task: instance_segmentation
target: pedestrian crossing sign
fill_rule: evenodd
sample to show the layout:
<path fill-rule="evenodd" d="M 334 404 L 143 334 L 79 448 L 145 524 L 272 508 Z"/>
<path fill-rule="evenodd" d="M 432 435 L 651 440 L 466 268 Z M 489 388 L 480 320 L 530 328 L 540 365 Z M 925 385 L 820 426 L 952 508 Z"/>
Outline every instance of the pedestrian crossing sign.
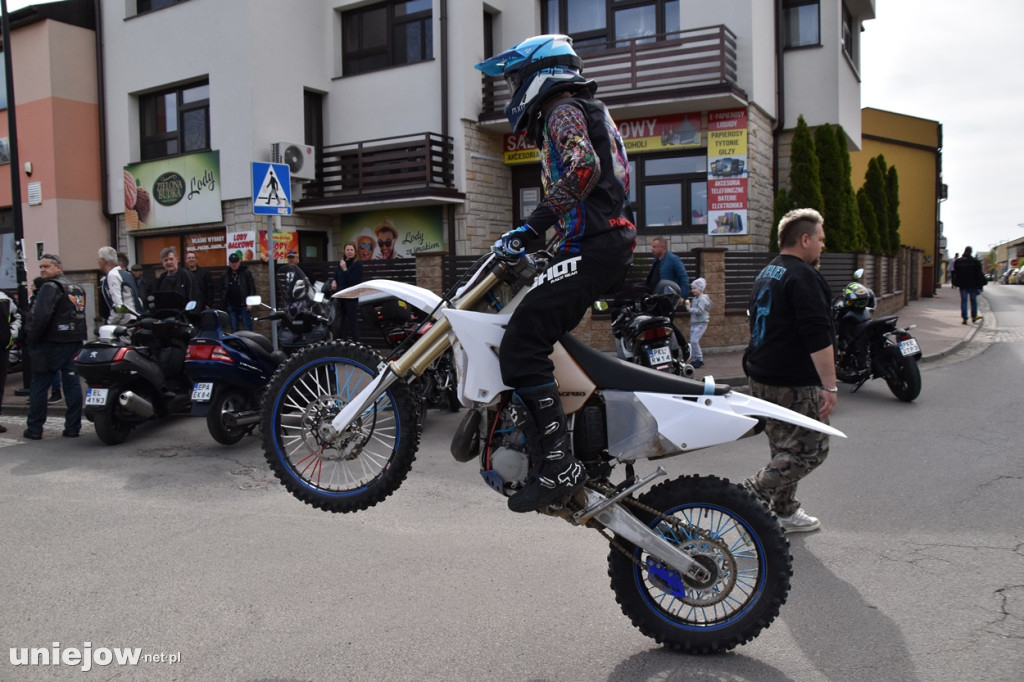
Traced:
<path fill-rule="evenodd" d="M 252 162 L 252 185 L 253 211 L 254 215 L 292 215 L 290 172 L 288 164 L 277 164 L 261 162 Z"/>

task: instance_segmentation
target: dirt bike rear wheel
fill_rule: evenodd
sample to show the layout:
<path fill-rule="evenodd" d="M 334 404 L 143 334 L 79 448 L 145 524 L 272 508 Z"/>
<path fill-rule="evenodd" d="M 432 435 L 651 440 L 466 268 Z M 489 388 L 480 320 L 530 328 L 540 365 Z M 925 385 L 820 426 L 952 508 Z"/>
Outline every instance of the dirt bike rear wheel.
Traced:
<path fill-rule="evenodd" d="M 609 557 L 609 573 L 612 588 L 623 611 L 641 632 L 666 646 L 685 653 L 698 654 L 724 652 L 753 639 L 776 618 L 791 589 L 792 561 L 787 538 L 765 504 L 741 487 L 714 476 L 688 476 L 664 482 L 637 499 L 641 503 L 681 523 L 677 528 L 641 509 L 631 508 L 638 518 L 659 531 L 663 538 L 685 551 L 711 571 L 713 578 L 700 586 L 675 574 L 675 583 L 665 581 L 668 570 L 636 545 L 615 537 Z"/>
<path fill-rule="evenodd" d="M 377 504 L 398 489 L 410 469 L 419 443 L 419 431 L 416 423 L 418 404 L 408 384 L 402 380 L 395 382 L 333 442 L 324 442 L 317 430 L 322 423 L 331 419 L 377 375 L 382 357 L 369 348 L 352 342 L 326 342 L 312 346 L 293 355 L 276 370 L 265 395 L 261 417 L 264 454 L 274 474 L 294 496 L 316 508 L 333 512 L 355 512 Z"/>

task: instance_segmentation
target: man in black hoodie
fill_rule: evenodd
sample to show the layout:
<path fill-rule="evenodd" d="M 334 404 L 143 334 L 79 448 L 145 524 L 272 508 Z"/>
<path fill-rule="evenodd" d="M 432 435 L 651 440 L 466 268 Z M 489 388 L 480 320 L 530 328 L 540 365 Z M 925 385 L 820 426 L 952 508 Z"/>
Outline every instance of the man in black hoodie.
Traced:
<path fill-rule="evenodd" d="M 978 315 L 977 296 L 987 282 L 980 261 L 973 257 L 973 248 L 967 245 L 962 256 L 956 259 L 953 266 L 952 279 L 952 286 L 960 288 L 962 324 L 966 325 L 968 321 L 967 310 L 968 299 L 970 302 L 970 310 L 972 323 L 982 321 L 982 316 Z"/>

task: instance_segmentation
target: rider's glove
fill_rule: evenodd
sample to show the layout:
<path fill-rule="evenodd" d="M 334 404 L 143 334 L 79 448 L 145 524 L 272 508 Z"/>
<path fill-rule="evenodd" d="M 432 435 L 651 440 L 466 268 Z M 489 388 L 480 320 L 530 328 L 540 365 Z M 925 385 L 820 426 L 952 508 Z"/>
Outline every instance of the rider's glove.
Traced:
<path fill-rule="evenodd" d="M 524 225 L 504 233 L 492 246 L 492 251 L 500 260 L 515 261 L 525 255 L 527 242 L 539 236 L 530 225 Z"/>

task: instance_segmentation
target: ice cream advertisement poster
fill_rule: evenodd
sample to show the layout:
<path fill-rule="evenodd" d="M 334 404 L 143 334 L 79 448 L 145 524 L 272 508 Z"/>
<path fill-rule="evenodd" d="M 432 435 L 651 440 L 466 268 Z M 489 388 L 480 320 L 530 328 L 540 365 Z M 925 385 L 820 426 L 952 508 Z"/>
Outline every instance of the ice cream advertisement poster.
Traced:
<path fill-rule="evenodd" d="M 128 230 L 169 227 L 222 221 L 219 151 L 210 151 L 157 161 L 126 165 L 123 170 L 125 219 Z"/>
<path fill-rule="evenodd" d="M 445 251 L 444 230 L 442 220 L 442 210 L 440 206 L 418 207 L 354 213 L 341 216 L 341 243 L 354 242 L 357 254 L 362 260 L 374 260 L 412 257 L 416 253 Z"/>
<path fill-rule="evenodd" d="M 242 262 L 253 261 L 256 257 L 256 250 L 257 236 L 256 231 L 240 231 L 228 234 L 225 248 L 224 261 L 228 265 L 228 258 L 233 254 L 237 254 Z"/>
<path fill-rule="evenodd" d="M 283 230 L 273 232 L 274 246 L 275 262 L 284 262 L 288 252 L 294 250 L 298 253 L 299 245 L 297 232 Z M 261 259 L 267 261 L 267 255 L 270 251 L 268 246 L 267 231 L 261 230 L 259 235 Z M 229 256 L 232 249 L 228 249 Z"/>

